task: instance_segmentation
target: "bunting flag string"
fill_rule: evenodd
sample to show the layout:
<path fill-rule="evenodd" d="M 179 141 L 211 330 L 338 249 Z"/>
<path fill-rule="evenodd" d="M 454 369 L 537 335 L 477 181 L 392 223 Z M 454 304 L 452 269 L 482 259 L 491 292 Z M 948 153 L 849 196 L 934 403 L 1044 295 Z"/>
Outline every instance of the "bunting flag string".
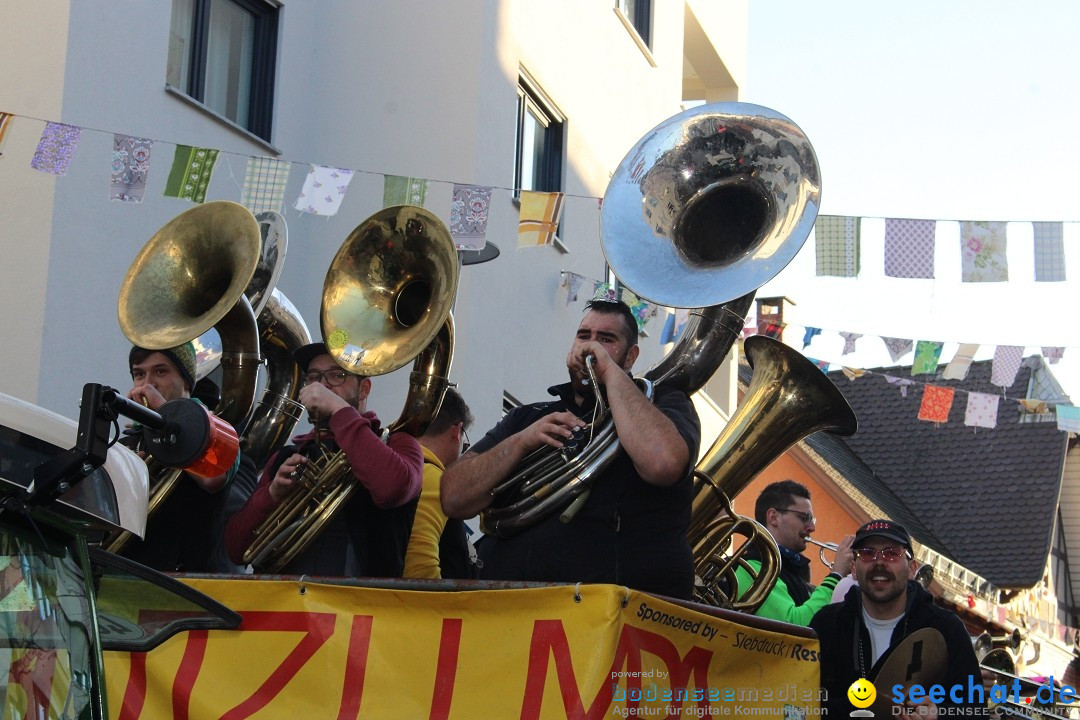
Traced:
<path fill-rule="evenodd" d="M 973 428 L 996 428 L 998 406 L 1002 398 L 1016 402 L 1018 410 L 1024 414 L 1040 414 L 1059 413 L 1059 430 L 1069 430 L 1072 426 L 1072 406 L 1061 401 L 1008 397 L 1004 392 L 1011 386 L 1022 363 L 1024 347 L 1001 346 L 1000 352 L 995 347 L 996 363 L 991 365 L 991 375 L 1003 389 L 1000 396 L 957 388 L 949 388 L 880 372 L 850 367 L 808 356 L 808 360 L 827 372 L 832 365 L 837 365 L 850 382 L 868 375 L 878 375 L 897 388 L 902 396 L 907 397 L 909 387 L 920 387 L 924 395 L 929 391 L 929 397 L 921 397 L 919 419 L 939 423 L 946 423 L 956 395 L 961 394 L 967 397 L 968 405 L 965 409 L 964 424 Z M 918 341 L 917 358 L 912 365 L 912 375 L 936 373 L 940 364 L 941 349 L 945 343 L 933 341 Z M 959 344 L 958 351 L 942 373 L 941 378 L 962 381 L 966 376 L 979 344 Z M 743 335 L 763 334 L 780 339 L 786 328 L 804 327 L 804 331 L 814 330 L 813 337 L 820 335 L 820 329 L 801 326 L 789 323 L 759 322 L 756 326 L 751 324 L 744 328 Z M 914 344 L 909 340 L 882 337 L 883 341 L 910 352 Z M 854 337 L 863 337 L 856 333 L 839 332 L 846 344 Z M 1076 429 L 1071 431 L 1080 433 L 1080 410 L 1077 410 Z M 1045 348 L 1060 356 L 1064 348 Z"/>
<path fill-rule="evenodd" d="M 382 175 L 385 202 L 424 204 L 430 182 L 449 181 L 311 164 L 179 144 L 168 140 L 136 137 L 117 132 L 78 126 L 0 111 L 0 151 L 11 133 L 24 131 L 23 123 L 14 124 L 16 116 L 45 124 L 29 166 L 39 171 L 64 177 L 74 159 L 83 131 L 109 135 L 113 151 L 110 172 L 110 199 L 133 204 L 143 201 L 150 169 L 151 151 L 156 143 L 174 144 L 175 152 L 163 195 L 203 202 L 220 154 L 246 158 L 248 165 L 240 201 L 253 212 L 282 209 L 288 178 L 294 165 L 305 168 L 304 184 L 293 207 L 303 213 L 328 216 L 338 213 L 354 174 Z M 934 278 L 933 258 L 937 229 L 942 220 L 885 219 L 885 274 L 891 277 Z M 964 282 L 1007 281 L 1009 277 L 1005 254 L 1007 246 L 1006 222 L 959 221 Z M 851 277 L 860 275 L 861 217 L 821 216 L 817 226 L 818 274 Z M 514 193 L 516 188 L 453 183 L 451 214 L 455 242 L 462 248 L 483 248 L 492 193 L 495 189 Z M 523 192 L 519 222 L 521 245 L 553 244 L 566 197 L 588 198 L 599 209 L 603 199 L 587 195 Z M 1035 280 L 1039 282 L 1065 281 L 1063 222 L 1033 222 Z M 895 363 L 916 348 L 913 373 L 917 365 L 935 373 L 943 342 L 911 339 L 881 337 Z M 994 381 L 1005 391 L 1013 383 L 1024 348 L 1001 346 L 995 350 Z M 593 280 L 593 292 L 620 296 L 629 302 L 642 330 L 660 308 L 618 288 Z M 974 394 L 964 421 L 973 427 L 986 427 L 992 401 L 1000 401 L 999 396 Z M 963 381 L 978 345 L 962 344 L 942 377 Z M 685 325 L 686 311 L 668 311 L 661 341 L 674 342 Z M 567 289 L 567 303 L 577 302 L 584 277 L 564 271 L 563 284 Z M 1062 358 L 1065 347 L 1043 346 L 1043 355 L 1051 365 Z M 784 327 L 775 323 L 761 322 L 755 330 L 778 338 Z M 851 353 L 860 334 L 844 332 L 844 355 Z M 807 327 L 803 345 L 808 348 L 823 330 Z M 863 377 L 868 371 L 840 366 L 851 380 Z M 1059 421 L 1068 426 L 1069 406 L 1058 404 Z M 1045 402 L 1025 403 L 1026 411 L 1047 412 Z M 912 380 L 894 379 L 904 392 Z M 828 368 L 828 361 L 814 360 L 821 367 Z"/>
<path fill-rule="evenodd" d="M 999 282 L 1008 280 L 1006 222 L 964 220 L 885 218 L 884 275 L 899 278 L 934 278 L 934 251 L 938 226 L 943 222 L 958 222 L 961 226 L 962 282 Z M 818 276 L 859 277 L 863 217 L 820 215 L 815 226 Z M 0 111 L 0 157 L 16 116 L 46 124 L 30 167 L 63 177 L 72 162 L 82 131 L 126 137 L 122 132 L 70 125 L 32 116 Z M 262 201 L 250 200 L 253 209 L 280 209 L 284 200 L 276 199 L 294 165 L 307 168 L 308 177 L 294 207 L 301 212 L 319 215 L 335 215 L 342 199 L 310 194 L 311 169 L 324 167 L 301 161 L 261 158 L 274 163 L 263 165 L 261 169 L 274 171 Z M 1062 282 L 1066 280 L 1062 222 L 1032 222 L 1035 282 Z M 368 169 L 334 168 L 347 178 L 360 173 L 384 177 L 384 203 L 424 205 L 431 181 L 464 187 L 457 181 L 410 176 L 400 176 Z M 592 195 L 559 193 L 551 219 L 546 212 L 538 218 L 522 217 L 527 233 L 518 239 L 522 247 L 554 243 L 563 199 L 574 197 L 595 201 L 598 211 L 603 199 Z M 248 154 L 204 148 L 206 165 L 198 174 L 205 182 L 195 182 L 194 167 L 188 167 L 179 187 L 168 187 L 164 195 L 202 202 L 216 158 L 222 153 L 252 159 Z M 138 178 L 131 190 L 117 189 L 112 199 L 138 203 Z M 161 138 L 141 138 L 148 144 L 174 144 L 178 151 L 186 146 Z M 486 190 L 503 190 L 517 195 L 519 188 L 487 186 Z M 464 249 L 477 249 L 471 241 L 460 245 Z"/>

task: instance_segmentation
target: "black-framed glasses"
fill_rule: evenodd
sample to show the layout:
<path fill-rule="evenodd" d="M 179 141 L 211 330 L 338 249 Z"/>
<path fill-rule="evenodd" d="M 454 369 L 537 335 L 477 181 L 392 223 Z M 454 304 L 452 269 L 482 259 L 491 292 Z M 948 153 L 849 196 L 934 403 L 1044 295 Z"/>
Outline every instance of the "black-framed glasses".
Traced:
<path fill-rule="evenodd" d="M 461 453 L 464 454 L 470 448 L 471 444 L 468 434 L 463 425 L 462 426 L 462 435 L 464 439 L 462 444 Z"/>
<path fill-rule="evenodd" d="M 323 371 L 307 371 L 304 376 L 304 381 L 306 385 L 323 382 L 330 386 L 340 386 L 350 374 L 344 370 L 337 368 L 333 368 Z"/>
<path fill-rule="evenodd" d="M 905 558 L 908 554 L 904 548 L 894 546 L 882 548 L 862 547 L 853 549 L 855 556 L 860 560 L 867 562 L 875 562 L 879 556 L 886 562 L 897 562 Z"/>
<path fill-rule="evenodd" d="M 810 513 L 790 508 L 774 508 L 777 512 L 784 513 L 792 513 L 799 517 L 800 519 L 805 525 L 816 524 L 816 517 Z"/>

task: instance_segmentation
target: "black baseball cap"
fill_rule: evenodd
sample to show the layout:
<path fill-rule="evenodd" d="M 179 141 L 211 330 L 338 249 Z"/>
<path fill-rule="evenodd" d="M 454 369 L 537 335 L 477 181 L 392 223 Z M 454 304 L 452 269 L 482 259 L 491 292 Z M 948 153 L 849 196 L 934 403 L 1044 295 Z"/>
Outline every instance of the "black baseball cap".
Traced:
<path fill-rule="evenodd" d="M 293 355 L 294 359 L 299 366 L 302 372 L 306 372 L 309 364 L 315 357 L 325 354 L 329 354 L 325 344 L 322 342 L 315 342 L 303 346 L 294 350 Z"/>
<path fill-rule="evenodd" d="M 853 543 L 853 547 L 858 548 L 867 537 L 882 537 L 899 543 L 910 552 L 913 552 L 909 532 L 902 526 L 887 519 L 876 519 L 868 522 L 857 530 Z"/>

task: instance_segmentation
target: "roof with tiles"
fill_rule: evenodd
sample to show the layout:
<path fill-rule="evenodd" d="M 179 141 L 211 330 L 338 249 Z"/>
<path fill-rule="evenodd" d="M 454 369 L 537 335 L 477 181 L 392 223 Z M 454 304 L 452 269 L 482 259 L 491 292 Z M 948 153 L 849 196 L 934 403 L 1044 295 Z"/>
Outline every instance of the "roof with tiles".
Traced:
<path fill-rule="evenodd" d="M 828 374 L 853 407 L 859 422 L 859 432 L 846 439 L 818 432 L 803 441 L 870 500 L 908 528 L 914 538 L 1002 588 L 1031 587 L 1041 580 L 1049 551 L 1068 437 L 1052 422 L 1022 422 L 1019 400 L 1029 397 L 1029 390 L 1052 377 L 1039 357 L 1025 359 L 1015 379 L 999 403 L 996 428 L 974 428 L 964 425 L 968 393 L 979 392 L 1002 396 L 1001 388 L 990 383 L 991 361 L 973 362 L 964 381 L 943 380 L 941 364 L 936 374 L 911 378 L 910 366 L 875 369 L 851 382 L 840 371 Z M 957 389 L 946 424 L 917 419 L 926 382 Z M 891 383 L 888 378 L 914 379 L 906 386 Z M 740 368 L 740 380 L 749 380 L 749 368 Z"/>
<path fill-rule="evenodd" d="M 1068 438 L 1053 422 L 1022 422 L 1019 399 L 1027 398 L 1034 372 L 1041 375 L 1042 359 L 1035 357 L 1026 359 L 998 407 L 996 428 L 971 428 L 964 424 L 968 393 L 979 392 L 1001 396 L 1001 388 L 990 383 L 991 361 L 973 362 L 964 381 L 942 380 L 943 364 L 935 375 L 919 376 L 905 394 L 885 376 L 911 378 L 909 366 L 877 370 L 851 382 L 840 372 L 829 374 L 854 409 L 859 420 L 859 432 L 841 441 L 873 472 L 873 478 L 864 478 L 870 496 L 891 492 L 899 503 L 879 503 L 896 510 L 898 517 L 916 517 L 923 531 L 915 531 L 916 538 L 1001 587 L 1032 587 L 1042 578 L 1054 523 Z M 938 424 L 917 419 L 925 382 L 957 389 L 947 422 Z"/>

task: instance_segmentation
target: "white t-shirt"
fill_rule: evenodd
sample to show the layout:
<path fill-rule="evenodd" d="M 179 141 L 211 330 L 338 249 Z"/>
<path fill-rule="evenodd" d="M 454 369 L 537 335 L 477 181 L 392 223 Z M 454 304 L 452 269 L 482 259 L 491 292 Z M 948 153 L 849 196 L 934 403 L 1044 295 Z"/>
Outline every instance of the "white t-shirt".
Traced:
<path fill-rule="evenodd" d="M 881 620 L 871 617 L 863 607 L 862 615 L 871 639 L 871 655 L 870 666 L 874 665 L 885 651 L 889 648 L 893 631 L 899 620 L 903 617 L 903 613 L 892 619 Z"/>

